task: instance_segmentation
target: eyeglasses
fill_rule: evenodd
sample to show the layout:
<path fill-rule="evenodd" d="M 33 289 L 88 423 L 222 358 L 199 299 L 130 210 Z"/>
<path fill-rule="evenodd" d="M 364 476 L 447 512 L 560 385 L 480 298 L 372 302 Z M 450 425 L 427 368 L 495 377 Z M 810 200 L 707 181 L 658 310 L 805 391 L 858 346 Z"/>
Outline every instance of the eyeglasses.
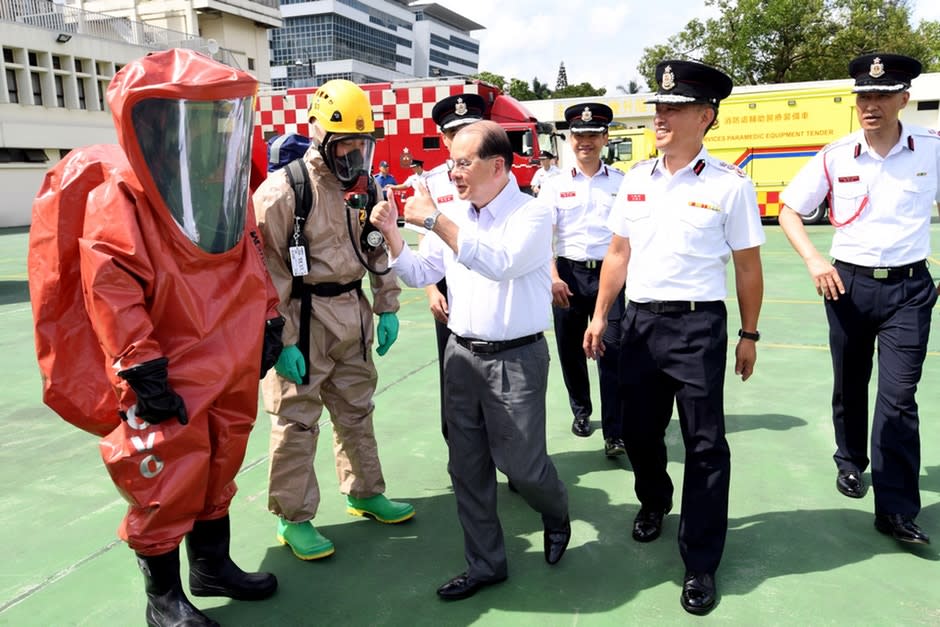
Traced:
<path fill-rule="evenodd" d="M 477 161 L 483 161 L 497 158 L 501 155 L 494 155 L 486 157 L 475 157 L 472 159 L 457 159 L 459 160 L 448 159 L 445 163 L 449 172 L 462 171 L 466 171 Z"/>

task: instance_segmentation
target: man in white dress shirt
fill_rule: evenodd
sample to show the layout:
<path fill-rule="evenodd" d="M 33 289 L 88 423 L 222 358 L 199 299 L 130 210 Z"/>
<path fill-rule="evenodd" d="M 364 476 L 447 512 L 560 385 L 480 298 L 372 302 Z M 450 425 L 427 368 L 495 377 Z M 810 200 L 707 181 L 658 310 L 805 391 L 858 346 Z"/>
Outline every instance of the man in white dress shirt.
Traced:
<path fill-rule="evenodd" d="M 837 489 L 847 497 L 862 498 L 866 492 L 863 473 L 868 465 L 868 388 L 872 372 L 874 346 L 877 339 L 879 374 L 871 437 L 871 467 L 876 529 L 904 543 L 927 544 L 930 538 L 913 522 L 921 507 L 918 483 L 920 464 L 919 420 L 915 394 L 926 356 L 932 309 L 938 297 L 925 261 L 930 254 L 930 221 L 935 199 L 939 200 L 940 139 L 936 132 L 900 123 L 898 115 L 908 102 L 910 83 L 921 71 L 920 61 L 901 55 L 876 53 L 859 56 L 849 64 L 849 73 L 855 79 L 856 111 L 861 129 L 823 148 L 796 176 L 783 193 L 780 225 L 803 260 L 826 306 L 833 371 L 832 410 L 836 444 Z M 830 220 L 835 227 L 830 254 L 834 262 L 823 258 L 809 238 L 799 216 L 815 209 L 828 195 Z"/>
<path fill-rule="evenodd" d="M 543 333 L 549 323 L 551 295 L 549 271 L 552 229 L 550 209 L 520 190 L 510 174 L 513 148 L 504 130 L 496 122 L 480 121 L 459 130 L 451 146 L 451 174 L 460 197 L 471 203 L 463 215 L 442 215 L 424 188 L 405 205 L 405 220 L 430 230 L 415 254 L 406 246 L 395 225 L 395 216 L 386 203 L 378 204 L 370 219 L 385 235 L 395 272 L 407 285 L 423 287 L 447 275 L 450 337 L 444 359 L 445 412 L 448 430 L 449 468 L 463 530 L 467 568 L 436 591 L 443 600 L 468 598 L 483 587 L 504 581 L 508 573 L 503 535 L 497 513 L 496 468 L 505 473 L 528 504 L 542 515 L 544 555 L 549 565 L 560 561 L 570 538 L 567 491 L 546 451 L 545 422 L 549 353 Z"/>

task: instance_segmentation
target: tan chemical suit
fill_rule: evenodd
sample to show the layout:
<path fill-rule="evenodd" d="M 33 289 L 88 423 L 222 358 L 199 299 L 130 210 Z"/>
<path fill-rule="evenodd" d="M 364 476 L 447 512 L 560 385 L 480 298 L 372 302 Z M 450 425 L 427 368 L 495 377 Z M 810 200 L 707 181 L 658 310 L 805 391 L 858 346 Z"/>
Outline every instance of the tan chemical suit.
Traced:
<path fill-rule="evenodd" d="M 372 358 L 373 314 L 398 311 L 400 288 L 393 272 L 382 276 L 369 273 L 374 303 L 372 307 L 358 287 L 334 296 L 312 296 L 308 367 L 309 383 L 297 385 L 271 370 L 261 383 L 265 410 L 271 414 L 272 428 L 270 447 L 269 510 L 293 523 L 314 519 L 321 498 L 313 463 L 319 435 L 319 420 L 324 406 L 328 409 L 333 425 L 335 463 L 341 492 L 355 498 L 366 498 L 386 491 L 372 421 L 377 375 Z M 303 229 L 308 245 L 308 274 L 302 279 L 307 286 L 346 286 L 362 279 L 366 272 L 356 255 L 361 227 L 356 211 L 347 216 L 342 187 L 313 146 L 303 157 L 311 180 L 313 205 Z M 266 263 L 280 297 L 279 310 L 286 320 L 283 336 L 284 346 L 299 344 L 301 301 L 291 297 L 292 275 L 287 251 L 293 231 L 296 198 L 283 169 L 271 173 L 253 196 L 257 219 L 264 236 Z M 373 268 L 382 269 L 388 266 L 384 246 L 367 255 L 359 251 Z M 348 233 L 347 220 L 351 220 L 355 249 Z"/>

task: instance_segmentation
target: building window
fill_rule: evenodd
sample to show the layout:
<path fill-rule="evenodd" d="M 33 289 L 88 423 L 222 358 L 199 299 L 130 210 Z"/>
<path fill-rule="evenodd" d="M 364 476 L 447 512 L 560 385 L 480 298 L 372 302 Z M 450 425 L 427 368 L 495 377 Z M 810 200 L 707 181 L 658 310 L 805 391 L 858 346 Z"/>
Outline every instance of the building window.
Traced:
<path fill-rule="evenodd" d="M 247 60 L 247 67 L 249 71 L 254 71 L 255 69 L 255 59 L 248 57 Z"/>
<path fill-rule="evenodd" d="M 14 63 L 14 52 L 12 48 L 8 48 L 4 47 L 3 50 L 3 58 L 6 63 Z"/>
<path fill-rule="evenodd" d="M 42 95 L 41 78 L 39 73 L 35 72 L 30 72 L 31 87 L 32 87 L 33 104 L 38 105 L 42 105 L 43 103 Z"/>
<path fill-rule="evenodd" d="M 21 148 L 0 148 L 0 163 L 43 163 L 48 161 L 48 157 L 45 151 L 41 149 Z"/>
<path fill-rule="evenodd" d="M 7 68 L 5 72 L 6 78 L 8 99 L 10 103 L 19 103 L 18 89 L 17 84 L 17 79 L 15 70 Z"/>
<path fill-rule="evenodd" d="M 85 79 L 79 77 L 76 83 L 79 109 L 86 110 L 87 106 L 85 91 Z"/>
<path fill-rule="evenodd" d="M 65 108 L 64 84 L 63 77 L 64 76 L 58 75 L 53 76 L 55 88 L 56 98 L 56 104 L 58 107 Z"/>

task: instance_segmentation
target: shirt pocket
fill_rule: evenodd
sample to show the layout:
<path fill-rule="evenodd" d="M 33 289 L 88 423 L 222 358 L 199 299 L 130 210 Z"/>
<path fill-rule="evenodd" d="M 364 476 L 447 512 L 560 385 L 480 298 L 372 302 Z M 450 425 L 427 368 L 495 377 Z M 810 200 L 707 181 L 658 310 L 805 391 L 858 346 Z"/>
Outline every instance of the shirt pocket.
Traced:
<path fill-rule="evenodd" d="M 903 193 L 896 208 L 897 213 L 903 215 L 917 215 L 925 211 L 929 216 L 932 212 L 933 203 L 936 195 L 936 187 L 933 177 L 927 176 L 914 176 L 898 182 Z"/>
<path fill-rule="evenodd" d="M 856 214 L 863 204 L 868 194 L 868 186 L 861 180 L 851 182 L 837 183 L 833 186 L 832 195 L 832 205 L 831 209 L 834 220 L 838 222 L 842 222 L 849 219 Z"/>
<path fill-rule="evenodd" d="M 719 228 L 723 226 L 725 217 L 722 211 L 718 208 L 691 206 L 691 205 L 682 209 L 679 214 L 680 220 L 691 229 L 708 229 Z"/>

